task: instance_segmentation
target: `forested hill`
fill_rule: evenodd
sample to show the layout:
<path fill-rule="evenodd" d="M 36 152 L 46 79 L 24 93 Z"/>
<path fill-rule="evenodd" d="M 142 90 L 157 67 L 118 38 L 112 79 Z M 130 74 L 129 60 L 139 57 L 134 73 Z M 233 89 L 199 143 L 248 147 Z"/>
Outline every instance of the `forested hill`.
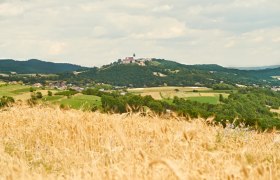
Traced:
<path fill-rule="evenodd" d="M 243 84 L 248 85 L 269 83 L 275 85 L 279 85 L 280 81 L 271 77 L 272 76 L 280 76 L 280 69 L 250 70 L 242 70 L 226 68 L 215 64 L 205 65 L 186 65 L 171 61 L 159 59 L 154 59 L 154 60 L 145 62 L 145 67 L 134 63 L 130 64 L 124 64 L 115 62 L 109 65 L 106 65 L 100 68 L 92 68 L 76 76 L 72 74 L 68 73 L 61 74 L 60 77 L 64 79 L 79 80 L 92 79 L 96 82 L 108 83 L 113 85 L 138 87 L 153 86 L 160 86 L 164 85 L 173 86 L 188 86 L 199 85 L 210 86 L 214 84 L 219 83 L 222 81 L 229 84 Z"/>
<path fill-rule="evenodd" d="M 15 72 L 19 74 L 41 73 L 58 73 L 72 71 L 83 69 L 85 68 L 78 65 L 76 65 L 65 63 L 59 63 L 47 62 L 35 59 L 33 59 L 26 61 L 19 61 L 8 59 L 4 59 L 6 60 L 0 60 L 0 72 L 4 73 Z"/>
<path fill-rule="evenodd" d="M 19 74 L 59 74 L 57 78 L 51 80 L 65 80 L 72 83 L 81 84 L 85 84 L 85 82 L 93 82 L 105 83 L 118 86 L 123 86 L 142 87 L 161 86 L 165 85 L 172 86 L 210 86 L 222 82 L 233 85 L 237 84 L 246 85 L 259 85 L 280 86 L 280 81 L 276 78 L 272 78 L 272 76 L 280 76 L 280 68 L 256 70 L 242 70 L 230 68 L 227 68 L 214 64 L 188 65 L 182 64 L 172 61 L 160 59 L 154 59 L 141 64 L 139 63 L 124 64 L 120 61 L 105 65 L 100 68 L 88 68 L 72 64 L 47 62 L 33 59 L 33 60 L 24 61 L 6 60 L 0 60 L 0 73 L 6 73 L 15 72 Z M 24 79 L 18 76 L 12 76 L 1 79 L 8 80 L 22 80 L 27 82 L 32 81 L 29 79 Z M 31 80 L 33 81 L 43 82 L 49 79 L 43 78 L 39 79 L 38 78 Z M 79 73 L 73 73 L 73 71 L 79 71 Z"/>

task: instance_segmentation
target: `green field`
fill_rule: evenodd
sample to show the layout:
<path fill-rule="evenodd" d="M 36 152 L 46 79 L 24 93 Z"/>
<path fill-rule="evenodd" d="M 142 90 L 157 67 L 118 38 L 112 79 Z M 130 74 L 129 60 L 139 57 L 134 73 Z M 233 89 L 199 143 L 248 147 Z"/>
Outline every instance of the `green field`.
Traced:
<path fill-rule="evenodd" d="M 57 95 L 55 96 L 46 96 L 41 99 L 44 101 L 55 102 L 59 100 L 65 96 Z"/>
<path fill-rule="evenodd" d="M 28 92 L 29 92 L 29 90 L 30 86 L 20 85 L 1 85 L 0 88 L 0 96 L 10 96 L 14 97 L 14 96 Z"/>
<path fill-rule="evenodd" d="M 99 107 L 101 106 L 101 98 L 97 96 L 89 95 L 76 95 L 78 96 L 74 96 L 68 99 L 63 99 L 58 103 L 65 105 L 63 106 L 67 106 L 71 108 L 78 109 L 89 109 L 94 106 Z"/>
<path fill-rule="evenodd" d="M 188 97 L 187 99 L 192 101 L 196 101 L 202 103 L 217 104 L 219 103 L 219 97 L 215 96 L 206 96 L 202 97 Z"/>

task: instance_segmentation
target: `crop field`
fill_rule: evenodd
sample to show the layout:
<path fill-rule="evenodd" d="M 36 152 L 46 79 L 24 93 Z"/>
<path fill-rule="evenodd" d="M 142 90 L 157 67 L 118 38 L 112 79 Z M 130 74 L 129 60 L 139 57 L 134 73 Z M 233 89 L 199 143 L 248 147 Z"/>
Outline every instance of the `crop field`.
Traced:
<path fill-rule="evenodd" d="M 185 98 L 190 100 L 204 103 L 217 104 L 219 103 L 219 95 L 222 94 L 224 98 L 227 98 L 229 94 L 228 93 L 227 91 L 216 91 L 209 88 L 199 87 L 200 88 L 194 87 L 159 87 L 155 88 L 141 88 L 129 89 L 128 91 L 133 93 L 140 94 L 143 96 L 151 95 L 154 99 L 159 100 L 172 99 L 176 96 L 180 98 Z M 194 90 L 198 91 L 199 92 L 194 92 Z"/>
<path fill-rule="evenodd" d="M 140 93 L 154 92 L 158 92 L 175 91 L 177 89 L 179 91 L 186 92 L 190 92 L 194 90 L 203 91 L 207 91 L 212 90 L 212 89 L 204 87 L 176 87 L 168 86 L 166 87 L 159 87 L 143 88 L 136 88 L 128 89 L 129 92 Z"/>
<path fill-rule="evenodd" d="M 219 126 L 207 125 L 204 120 L 199 119 L 188 121 L 176 117 L 167 119 L 156 116 L 142 117 L 136 114 L 132 115 L 111 115 L 73 110 L 64 110 L 41 106 L 31 108 L 26 106 L 16 106 L 0 111 L 0 179 L 268 179 L 280 179 L 280 136 L 277 132 L 263 133 L 238 129 L 223 128 Z"/>

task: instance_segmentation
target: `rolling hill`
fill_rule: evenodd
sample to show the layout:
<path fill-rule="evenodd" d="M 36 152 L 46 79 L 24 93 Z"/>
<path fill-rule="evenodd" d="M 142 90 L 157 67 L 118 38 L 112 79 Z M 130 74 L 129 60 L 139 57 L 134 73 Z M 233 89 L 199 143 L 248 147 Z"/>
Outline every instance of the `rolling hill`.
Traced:
<path fill-rule="evenodd" d="M 51 79 L 54 80 L 64 80 L 76 84 L 82 85 L 93 81 L 99 83 L 104 83 L 119 86 L 144 87 L 152 87 L 168 85 L 169 86 L 210 86 L 223 82 L 228 84 L 259 85 L 280 86 L 280 81 L 277 79 L 271 77 L 273 76 L 280 76 L 280 67 L 276 68 L 256 70 L 243 70 L 223 67 L 215 64 L 209 64 L 187 65 L 168 60 L 160 59 L 155 59 L 145 62 L 145 64 L 140 65 L 136 63 L 127 64 L 123 64 L 120 62 L 116 62 L 97 68 L 98 67 L 89 68 L 71 64 L 63 63 L 55 63 L 42 61 L 33 59 L 33 60 L 24 61 L 6 60 L 0 60 L 0 73 L 5 73 L 16 72 L 20 74 L 40 73 L 49 74 L 58 74 L 57 79 Z M 25 82 L 31 82 L 32 79 L 23 79 L 20 77 L 8 77 L 5 79 L 1 78 L 5 80 L 22 80 Z M 43 82 L 48 79 L 33 78 L 32 82 Z M 79 71 L 79 73 L 75 75 L 72 71 Z"/>
<path fill-rule="evenodd" d="M 70 64 L 66 63 L 59 63 L 47 62 L 35 59 L 31 59 L 26 61 L 19 61 L 8 59 L 4 59 L 6 60 L 0 60 L 0 72 L 5 73 L 15 72 L 19 74 L 23 74 L 42 73 L 50 74 L 53 73 L 58 73 L 70 71 L 73 71 L 81 69 L 85 69 L 84 67 L 77 65 Z"/>
<path fill-rule="evenodd" d="M 276 76 L 280 75 L 280 68 L 259 70 L 243 70 L 227 68 L 218 65 L 212 64 L 190 65 L 181 64 L 176 62 L 160 59 L 154 59 L 154 60 L 145 62 L 146 66 L 140 66 L 134 63 L 130 64 L 113 63 L 109 65 L 106 65 L 100 68 L 92 68 L 76 76 L 71 78 L 82 79 L 89 78 L 94 80 L 96 82 L 101 82 L 114 85 L 125 86 L 143 87 L 148 86 L 160 86 L 164 85 L 175 86 L 211 85 L 217 83 L 224 82 L 230 84 L 264 84 L 264 82 L 269 82 L 273 84 L 278 85 L 280 81 L 274 79 L 270 76 Z M 65 78 L 70 75 L 64 74 L 60 76 Z"/>

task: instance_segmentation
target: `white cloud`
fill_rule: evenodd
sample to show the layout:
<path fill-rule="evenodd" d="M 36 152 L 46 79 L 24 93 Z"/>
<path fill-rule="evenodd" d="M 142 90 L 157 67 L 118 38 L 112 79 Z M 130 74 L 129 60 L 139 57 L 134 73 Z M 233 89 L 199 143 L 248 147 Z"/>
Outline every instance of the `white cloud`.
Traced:
<path fill-rule="evenodd" d="M 51 44 L 48 52 L 49 52 L 50 55 L 58 55 L 64 52 L 66 47 L 66 44 L 62 42 L 56 42 L 52 44 Z"/>
<path fill-rule="evenodd" d="M 170 11 L 173 7 L 169 5 L 165 4 L 167 5 L 156 6 L 158 7 L 153 8 L 153 10 L 151 11 L 156 12 L 163 12 Z"/>
<path fill-rule="evenodd" d="M 278 0 L 213 0 L 209 1 L 201 0 L 176 0 L 172 1 L 162 0 L 136 0 L 132 1 L 126 0 L 81 0 L 69 1 L 63 0 L 59 1 L 51 0 L 46 1 L 40 0 L 14 0 L 0 1 L 0 29 L 1 49 L 0 58 L 12 58 L 19 59 L 38 58 L 46 60 L 63 62 L 68 61 L 73 63 L 92 66 L 101 65 L 134 53 L 140 56 L 155 57 L 171 59 L 190 64 L 199 63 L 217 63 L 222 65 L 249 66 L 275 64 L 279 64 L 280 33 L 280 4 Z"/>
<path fill-rule="evenodd" d="M 14 16 L 21 15 L 26 9 L 26 7 L 20 3 L 15 5 L 16 4 L 10 3 L 6 2 L 8 3 L 4 3 L 0 4 L 0 18 L 1 16 L 4 17 Z"/>

